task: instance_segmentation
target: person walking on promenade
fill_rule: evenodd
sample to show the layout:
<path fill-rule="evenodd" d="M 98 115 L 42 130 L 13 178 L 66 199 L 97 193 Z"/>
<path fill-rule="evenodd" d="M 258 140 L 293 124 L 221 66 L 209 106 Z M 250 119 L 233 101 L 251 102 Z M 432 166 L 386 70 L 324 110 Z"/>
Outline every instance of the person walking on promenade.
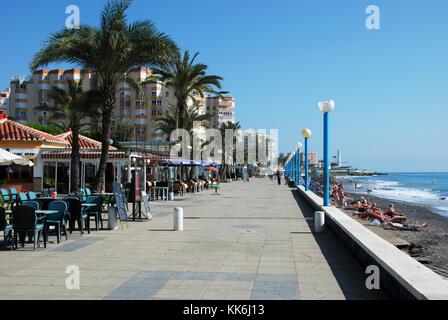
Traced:
<path fill-rule="evenodd" d="M 277 170 L 276 174 L 278 183 L 278 185 L 281 185 L 281 179 L 282 181 L 281 176 L 280 170 Z"/>

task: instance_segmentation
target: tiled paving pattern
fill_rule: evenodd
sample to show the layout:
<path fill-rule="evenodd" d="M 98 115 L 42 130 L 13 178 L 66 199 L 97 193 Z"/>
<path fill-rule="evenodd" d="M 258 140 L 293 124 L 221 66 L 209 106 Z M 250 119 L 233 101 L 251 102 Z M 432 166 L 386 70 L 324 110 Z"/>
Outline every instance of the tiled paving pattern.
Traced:
<path fill-rule="evenodd" d="M 152 202 L 153 218 L 151 222 L 129 223 L 122 230 L 93 232 L 81 238 L 75 233 L 60 244 L 49 244 L 48 248 L 35 251 L 23 250 L 12 252 L 0 249 L 0 299 L 245 299 L 371 299 L 386 298 L 381 291 L 368 291 L 364 285 L 366 275 L 360 266 L 330 231 L 318 235 L 313 233 L 312 210 L 286 186 L 279 186 L 266 179 L 253 179 L 250 183 L 238 182 L 223 185 L 219 197 L 210 190 L 180 198 L 173 202 Z M 80 267 L 81 290 L 68 290 L 65 284 L 67 275 L 65 271 L 68 265 L 76 265 Z M 173 232 L 173 217 L 170 213 L 177 205 L 184 208 L 185 232 Z"/>

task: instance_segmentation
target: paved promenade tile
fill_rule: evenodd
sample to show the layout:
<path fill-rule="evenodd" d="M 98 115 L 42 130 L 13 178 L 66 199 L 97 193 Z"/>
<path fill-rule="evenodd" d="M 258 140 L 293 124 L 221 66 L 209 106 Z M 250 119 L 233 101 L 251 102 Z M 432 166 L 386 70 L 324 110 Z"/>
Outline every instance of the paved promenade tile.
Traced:
<path fill-rule="evenodd" d="M 130 222 L 122 225 L 120 230 L 112 232 L 106 231 L 94 232 L 81 238 L 76 232 L 60 244 L 49 244 L 48 249 L 8 251 L 0 250 L 0 299 L 240 299 L 379 299 L 388 298 L 380 291 L 369 291 L 364 287 L 365 275 L 361 267 L 329 230 L 319 235 L 313 233 L 313 212 L 302 200 L 298 200 L 287 186 L 279 186 L 267 179 L 252 179 L 250 183 L 238 182 L 223 185 L 219 195 L 214 195 L 212 190 L 177 198 L 174 202 L 152 202 L 153 220 L 149 222 Z M 65 271 L 70 264 L 80 267 L 80 290 L 68 290 L 65 283 L 68 275 Z M 183 207 L 185 232 L 172 232 L 174 207 Z"/>

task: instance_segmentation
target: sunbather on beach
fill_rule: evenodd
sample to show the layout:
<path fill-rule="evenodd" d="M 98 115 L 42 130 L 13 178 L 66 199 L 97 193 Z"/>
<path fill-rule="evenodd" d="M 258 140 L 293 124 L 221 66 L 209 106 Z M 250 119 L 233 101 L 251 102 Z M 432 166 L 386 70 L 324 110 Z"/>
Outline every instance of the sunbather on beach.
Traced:
<path fill-rule="evenodd" d="M 397 222 L 401 222 L 406 220 L 407 219 L 406 216 L 400 213 L 396 213 L 395 210 L 394 205 L 392 204 L 390 204 L 388 208 L 384 213 L 385 216 Z"/>
<path fill-rule="evenodd" d="M 408 231 L 420 231 L 420 230 L 428 227 L 429 225 L 426 223 L 425 223 L 421 225 L 416 224 L 412 224 L 408 225 L 409 224 L 395 223 L 390 221 L 386 221 L 386 225 L 396 229 Z"/>

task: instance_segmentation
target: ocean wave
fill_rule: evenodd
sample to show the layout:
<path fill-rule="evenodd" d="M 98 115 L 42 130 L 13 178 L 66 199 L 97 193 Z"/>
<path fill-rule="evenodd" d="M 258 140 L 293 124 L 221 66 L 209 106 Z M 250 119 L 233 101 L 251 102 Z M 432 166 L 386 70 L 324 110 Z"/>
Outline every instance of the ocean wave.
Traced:
<path fill-rule="evenodd" d="M 409 188 L 388 188 L 386 189 L 374 189 L 372 194 L 381 196 L 390 197 L 396 199 L 401 199 L 405 198 L 410 199 L 435 200 L 439 200 L 440 196 L 436 193 L 435 193 L 430 190 L 425 190 Z"/>

